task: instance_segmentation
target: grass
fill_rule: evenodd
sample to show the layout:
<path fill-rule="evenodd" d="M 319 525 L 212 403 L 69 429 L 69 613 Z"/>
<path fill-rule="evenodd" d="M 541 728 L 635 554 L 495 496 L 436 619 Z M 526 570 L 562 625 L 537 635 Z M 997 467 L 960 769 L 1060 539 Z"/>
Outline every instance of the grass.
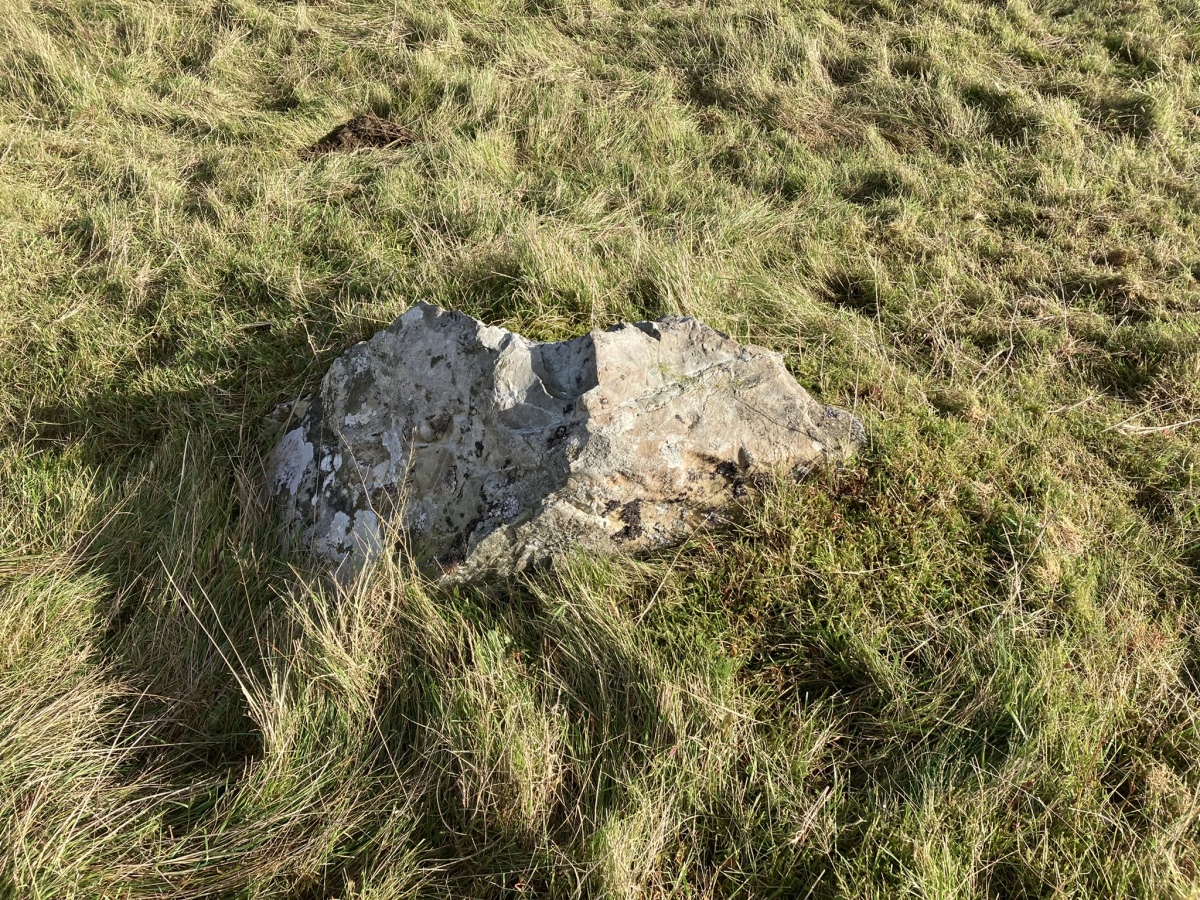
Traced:
<path fill-rule="evenodd" d="M 398 898 L 403 897 L 1196 897 L 1200 884 L 1200 8 L 1193 0 L 930 0 L 445 0 L 299 0 L 10 0 L 0 5 L 0 897 Z M 802 384 L 863 417 L 872 444 L 854 465 L 755 498 L 744 521 L 647 560 L 577 560 L 489 590 L 439 591 L 394 565 L 339 593 L 276 552 L 256 484 L 270 439 L 261 423 L 273 405 L 311 390 L 332 358 L 421 298 L 547 339 L 619 321 L 683 312 L 782 354 Z M 301 150 L 360 112 L 378 113 L 424 137 L 403 150 L 305 157 Z"/>

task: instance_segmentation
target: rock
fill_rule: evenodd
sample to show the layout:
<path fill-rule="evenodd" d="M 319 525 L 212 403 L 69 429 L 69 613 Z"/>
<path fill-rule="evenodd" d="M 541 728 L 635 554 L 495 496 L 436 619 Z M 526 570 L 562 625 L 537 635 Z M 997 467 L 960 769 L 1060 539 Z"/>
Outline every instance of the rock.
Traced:
<path fill-rule="evenodd" d="M 368 341 L 356 345 L 334 362 L 312 402 L 297 405 L 294 420 L 271 455 L 268 488 L 279 508 L 285 532 L 344 576 L 357 571 L 399 541 L 426 572 L 456 580 L 513 572 L 574 547 L 603 552 L 641 550 L 677 542 L 772 471 L 803 474 L 822 461 L 845 458 L 864 442 L 863 426 L 850 413 L 816 402 L 788 373 L 779 354 L 744 346 L 688 317 L 628 324 L 557 343 L 538 343 L 464 315 L 419 303 Z"/>

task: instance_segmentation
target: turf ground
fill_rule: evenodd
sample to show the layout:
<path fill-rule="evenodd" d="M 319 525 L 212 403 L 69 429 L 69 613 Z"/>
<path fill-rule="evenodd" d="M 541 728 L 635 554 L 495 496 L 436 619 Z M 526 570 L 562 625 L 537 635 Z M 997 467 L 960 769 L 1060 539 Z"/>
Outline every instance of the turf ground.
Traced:
<path fill-rule="evenodd" d="M 1007 898 L 1200 897 L 1200 6 L 1193 0 L 385 0 L 5 0 L 0 5 L 0 896 L 48 898 L 756 897 Z M 435 591 L 396 564 L 339 596 L 277 555 L 257 488 L 271 407 L 311 390 L 332 358 L 420 298 L 551 339 L 624 320 L 682 313 L 784 354 L 793 373 L 825 401 L 857 410 L 872 441 L 854 465 L 756 498 L 746 520 L 649 559 L 571 562 L 493 591 Z M 336 124 L 368 111 L 413 131 L 421 140 L 389 150 L 304 154 Z"/>

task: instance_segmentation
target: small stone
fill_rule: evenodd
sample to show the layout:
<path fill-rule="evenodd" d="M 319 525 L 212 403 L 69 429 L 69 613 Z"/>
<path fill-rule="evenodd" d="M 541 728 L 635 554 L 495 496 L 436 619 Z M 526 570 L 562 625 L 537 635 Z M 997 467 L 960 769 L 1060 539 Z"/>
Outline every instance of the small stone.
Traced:
<path fill-rule="evenodd" d="M 866 439 L 861 424 L 850 413 L 816 402 L 788 373 L 779 354 L 740 344 L 688 317 L 623 325 L 557 343 L 537 343 L 458 313 L 419 303 L 368 341 L 355 345 L 334 364 L 271 455 L 268 488 L 281 514 L 283 531 L 343 576 L 352 574 L 401 543 L 427 573 L 457 580 L 508 574 L 575 548 L 604 553 L 644 550 L 676 543 L 774 471 L 799 477 L 824 461 L 845 459 Z"/>

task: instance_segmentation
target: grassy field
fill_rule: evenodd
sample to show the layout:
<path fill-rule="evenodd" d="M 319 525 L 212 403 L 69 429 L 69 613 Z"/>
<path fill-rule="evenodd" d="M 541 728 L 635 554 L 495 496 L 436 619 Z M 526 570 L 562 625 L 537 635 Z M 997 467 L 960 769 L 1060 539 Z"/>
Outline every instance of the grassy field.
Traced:
<path fill-rule="evenodd" d="M 1200 897 L 1200 4 L 1192 0 L 295 0 L 3 0 L 0 4 L 0 898 L 780 897 L 931 898 Z M 311 390 L 332 358 L 420 298 L 546 339 L 626 320 L 680 312 L 782 353 L 803 385 L 862 416 L 871 445 L 852 466 L 755 498 L 746 520 L 649 559 L 572 562 L 490 591 L 437 591 L 394 565 L 339 594 L 277 554 L 257 490 L 272 406 Z M 317 155 L 302 152 L 337 124 L 369 111 L 414 130 L 423 140 L 403 149 Z"/>

